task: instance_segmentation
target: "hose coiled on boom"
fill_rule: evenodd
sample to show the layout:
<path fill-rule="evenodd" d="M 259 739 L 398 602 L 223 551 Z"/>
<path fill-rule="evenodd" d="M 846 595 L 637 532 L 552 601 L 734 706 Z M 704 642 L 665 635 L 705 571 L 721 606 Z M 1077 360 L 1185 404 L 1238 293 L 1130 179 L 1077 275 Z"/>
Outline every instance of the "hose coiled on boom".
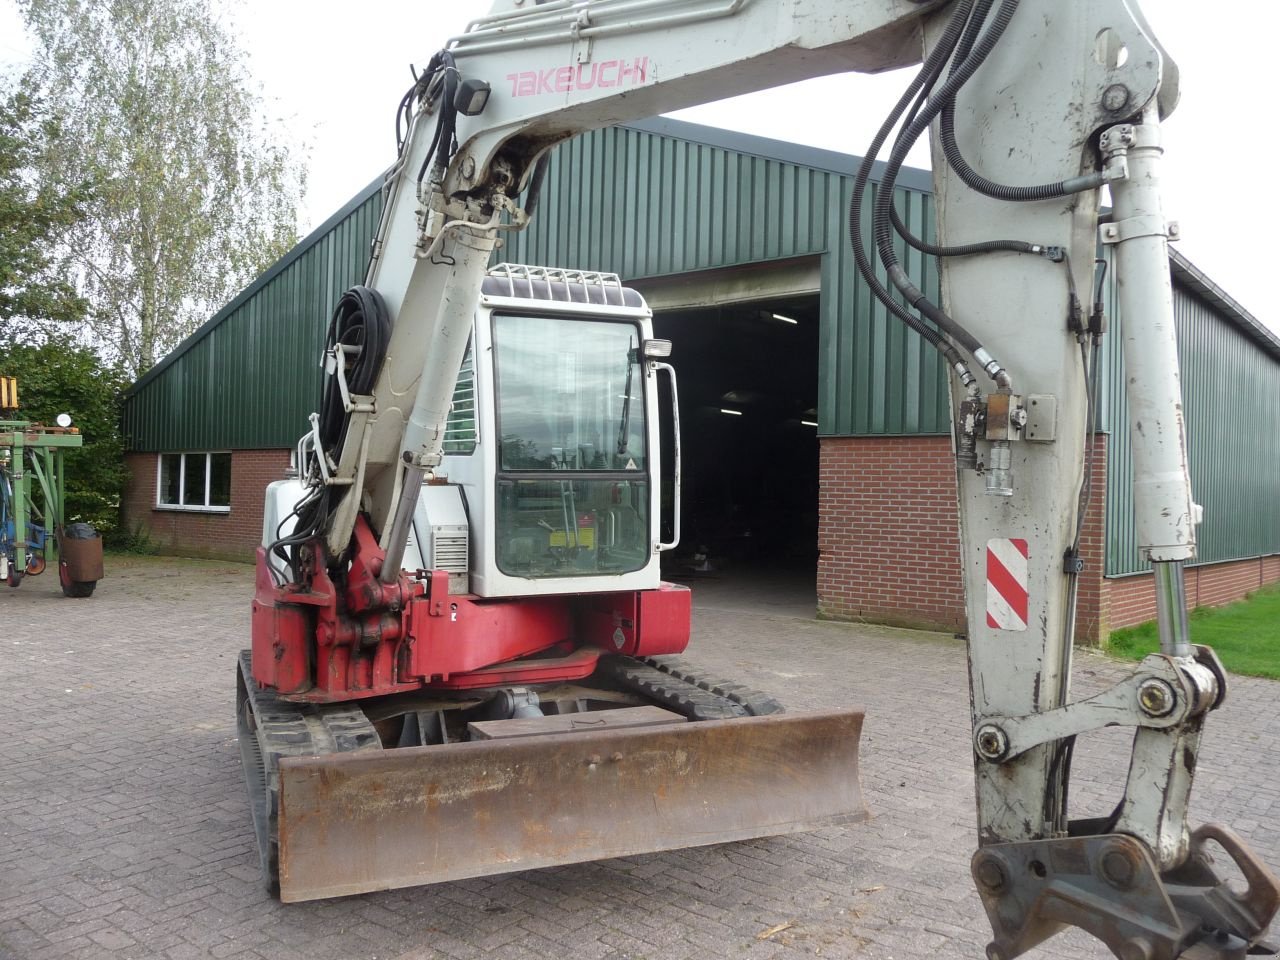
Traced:
<path fill-rule="evenodd" d="M 349 348 L 341 352 L 337 361 L 346 365 L 345 374 L 349 391 L 354 394 L 367 394 L 371 392 L 385 357 L 390 338 L 391 324 L 387 308 L 380 294 L 368 287 L 357 285 L 346 291 L 339 300 L 331 317 L 325 344 L 326 357 L 335 346 Z M 320 443 L 325 452 L 338 453 L 345 437 L 348 421 L 335 371 L 326 377 L 320 409 Z"/>

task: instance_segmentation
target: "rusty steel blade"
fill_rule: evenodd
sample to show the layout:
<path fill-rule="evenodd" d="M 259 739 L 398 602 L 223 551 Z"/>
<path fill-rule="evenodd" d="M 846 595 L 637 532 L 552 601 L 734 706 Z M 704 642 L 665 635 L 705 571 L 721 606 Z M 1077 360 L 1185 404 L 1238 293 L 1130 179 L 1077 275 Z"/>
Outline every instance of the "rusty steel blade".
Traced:
<path fill-rule="evenodd" d="M 281 900 L 300 901 L 801 831 L 829 824 L 867 819 L 858 776 L 858 746 L 864 712 L 854 709 L 825 714 L 791 714 L 486 741 L 282 760 L 280 766 L 279 863 Z"/>

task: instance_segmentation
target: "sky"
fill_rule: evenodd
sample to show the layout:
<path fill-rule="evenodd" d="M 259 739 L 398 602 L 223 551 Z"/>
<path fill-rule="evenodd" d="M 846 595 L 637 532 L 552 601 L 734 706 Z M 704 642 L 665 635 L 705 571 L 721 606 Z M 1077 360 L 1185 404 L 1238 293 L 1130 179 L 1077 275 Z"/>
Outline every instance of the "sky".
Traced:
<path fill-rule="evenodd" d="M 1182 236 L 1177 248 L 1262 322 L 1280 333 L 1280 312 L 1270 303 L 1269 230 L 1277 212 L 1270 150 L 1277 138 L 1270 115 L 1272 59 L 1280 30 L 1280 5 L 1247 0 L 1146 0 L 1142 7 L 1158 38 L 1180 66 L 1182 97 L 1177 110 L 1165 125 L 1164 199 L 1166 216 L 1179 222 Z M 289 139 L 308 148 L 308 187 L 300 227 L 303 234 L 321 223 L 380 173 L 394 159 L 394 109 L 411 80 L 409 64 L 423 65 L 448 38 L 462 32 L 469 20 L 487 14 L 492 0 L 366 0 L 358 5 L 321 0 L 246 0 L 228 9 L 271 117 Z M 851 75 L 823 78 L 673 113 L 679 119 L 860 155 L 912 74 L 909 70 L 874 76 Z M 20 63 L 29 54 L 14 0 L 0 0 L 0 65 Z M 916 166 L 928 166 L 928 156 L 919 147 L 909 159 Z"/>

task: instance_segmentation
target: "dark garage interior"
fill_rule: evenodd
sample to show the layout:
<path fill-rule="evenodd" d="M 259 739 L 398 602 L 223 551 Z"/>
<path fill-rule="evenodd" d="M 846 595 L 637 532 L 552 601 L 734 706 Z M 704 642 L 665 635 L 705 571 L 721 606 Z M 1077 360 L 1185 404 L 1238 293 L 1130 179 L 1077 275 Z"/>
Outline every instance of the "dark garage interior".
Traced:
<path fill-rule="evenodd" d="M 735 568 L 814 571 L 817 557 L 818 445 L 817 435 L 818 297 L 813 295 L 656 313 L 655 336 L 673 341 L 671 362 L 678 374 L 682 447 L 682 536 L 670 562 L 671 573 L 712 573 Z M 670 535 L 669 467 L 664 467 L 664 538 Z M 664 425 L 664 464 L 671 464 L 670 431 Z"/>

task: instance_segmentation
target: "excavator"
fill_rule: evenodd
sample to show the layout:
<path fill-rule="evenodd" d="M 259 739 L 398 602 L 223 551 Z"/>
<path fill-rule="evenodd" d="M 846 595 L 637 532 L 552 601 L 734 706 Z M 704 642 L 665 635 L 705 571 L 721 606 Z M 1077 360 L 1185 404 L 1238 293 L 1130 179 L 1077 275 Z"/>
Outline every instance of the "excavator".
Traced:
<path fill-rule="evenodd" d="M 1199 517 L 1189 486 L 1167 247 L 1174 230 L 1160 196 L 1161 122 L 1177 105 L 1178 72 L 1132 0 L 502 0 L 431 58 L 396 108 L 397 149 L 364 283 L 343 294 L 328 325 L 323 398 L 297 448 L 297 476 L 269 487 L 252 614 L 252 642 L 238 662 L 238 730 L 265 879 L 288 902 L 770 835 L 866 818 L 857 772 L 861 710 L 787 714 L 770 696 L 688 666 L 690 592 L 661 580 L 660 557 L 680 536 L 663 539 L 661 487 L 680 485 L 676 378 L 643 298 L 609 273 L 492 263 L 503 238 L 535 217 L 549 151 L 579 132 L 820 75 L 920 67 L 873 141 L 850 189 L 849 234 L 861 279 L 885 308 L 943 355 L 950 386 L 965 588 L 978 836 L 971 871 L 993 931 L 988 960 L 1011 960 L 1069 926 L 1087 930 L 1123 960 L 1224 959 L 1274 951 L 1264 940 L 1280 900 L 1280 881 L 1225 825 L 1189 825 L 1188 804 L 1203 725 L 1227 692 L 1219 659 L 1189 636 L 1183 580 Z M 1139 541 L 1156 574 L 1161 648 L 1111 688 L 1081 700 L 1070 695 L 1073 620 L 1105 311 L 1098 293 L 1108 265 L 1119 282 Z M 1129 775 L 1111 815 L 1072 819 L 1067 796 L 1077 736 L 1117 724 L 1134 729 Z M 937 212 L 936 236 L 912 237 L 893 206 L 893 187 L 909 149 L 929 131 Z M 942 296 L 934 303 L 902 264 L 903 243 L 939 260 Z"/>

